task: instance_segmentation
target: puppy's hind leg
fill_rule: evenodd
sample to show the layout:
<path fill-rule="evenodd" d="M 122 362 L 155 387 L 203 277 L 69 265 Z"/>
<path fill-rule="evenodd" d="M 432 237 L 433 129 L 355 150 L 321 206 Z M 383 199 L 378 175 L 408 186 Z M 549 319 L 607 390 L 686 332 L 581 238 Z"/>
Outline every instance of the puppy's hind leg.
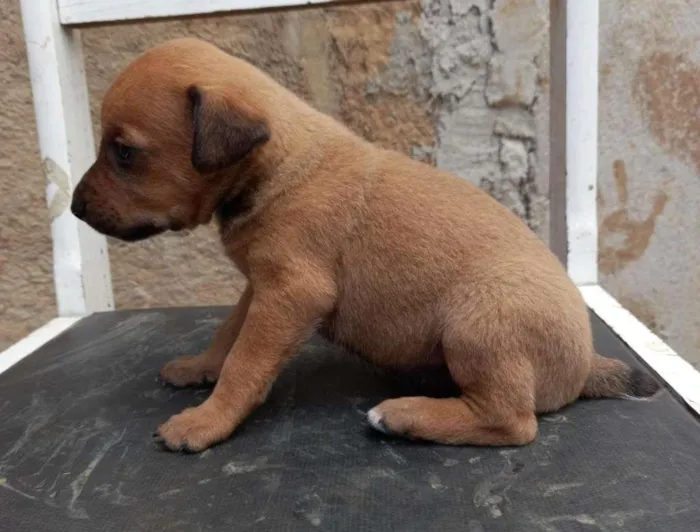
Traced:
<path fill-rule="evenodd" d="M 368 412 L 368 421 L 376 429 L 388 434 L 452 445 L 468 445 L 499 446 L 524 445 L 533 441 L 537 434 L 537 421 L 533 413 L 498 412 L 494 405 L 487 405 L 467 396 L 458 398 L 438 399 L 423 397 L 407 397 L 384 401 Z M 486 406 L 487 410 L 481 409 Z"/>
<path fill-rule="evenodd" d="M 207 383 L 214 383 L 218 380 L 223 364 L 239 333 L 252 297 L 252 289 L 247 287 L 235 308 L 217 331 L 211 344 L 207 350 L 201 354 L 193 356 L 183 356 L 164 365 L 160 372 L 160 379 L 172 385 L 178 387 L 194 386 Z"/>
<path fill-rule="evenodd" d="M 536 438 L 538 429 L 534 403 L 534 381 L 532 368 L 528 361 L 515 354 L 501 351 L 488 353 L 478 348 L 467 349 L 465 343 L 457 341 L 452 345 L 443 345 L 447 364 L 453 379 L 462 391 L 461 397 L 442 399 L 423 397 L 406 397 L 384 401 L 368 413 L 368 421 L 375 428 L 386 433 L 445 444 L 462 445 L 466 444 L 491 446 L 522 445 L 532 442 Z"/>

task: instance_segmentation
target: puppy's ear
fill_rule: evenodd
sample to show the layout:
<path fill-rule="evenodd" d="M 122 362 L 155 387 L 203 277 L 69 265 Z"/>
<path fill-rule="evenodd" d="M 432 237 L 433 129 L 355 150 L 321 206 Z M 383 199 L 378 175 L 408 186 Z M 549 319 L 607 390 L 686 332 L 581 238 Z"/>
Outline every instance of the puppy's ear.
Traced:
<path fill-rule="evenodd" d="M 256 148 L 269 140 L 270 132 L 264 123 L 251 117 L 244 109 L 235 107 L 222 92 L 215 90 L 208 90 L 195 86 L 188 88 L 188 96 L 192 105 L 193 121 L 192 165 L 198 172 L 209 172 L 226 168 L 241 159 Z"/>

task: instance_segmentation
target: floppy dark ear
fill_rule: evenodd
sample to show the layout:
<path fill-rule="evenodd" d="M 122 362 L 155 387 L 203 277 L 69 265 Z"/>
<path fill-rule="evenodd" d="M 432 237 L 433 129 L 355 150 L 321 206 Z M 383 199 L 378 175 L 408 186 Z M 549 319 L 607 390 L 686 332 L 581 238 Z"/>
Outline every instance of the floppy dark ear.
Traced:
<path fill-rule="evenodd" d="M 243 109 L 237 108 L 226 98 L 225 94 L 215 90 L 208 90 L 193 86 L 188 89 L 188 95 L 192 105 L 193 123 L 192 165 L 198 172 L 209 172 L 225 168 L 241 159 L 257 147 L 267 142 L 270 137 L 270 132 L 264 123 L 247 115 Z"/>

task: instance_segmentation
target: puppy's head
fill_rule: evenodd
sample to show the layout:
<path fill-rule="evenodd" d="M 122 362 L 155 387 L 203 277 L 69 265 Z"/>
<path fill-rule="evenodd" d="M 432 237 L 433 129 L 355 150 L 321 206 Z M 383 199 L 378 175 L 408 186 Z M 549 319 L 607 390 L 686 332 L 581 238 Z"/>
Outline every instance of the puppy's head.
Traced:
<path fill-rule="evenodd" d="M 238 171 L 244 161 L 254 156 L 256 149 L 268 141 L 271 133 L 256 106 L 251 87 L 241 77 L 254 71 L 210 45 L 190 39 L 182 39 L 154 48 L 134 61 L 117 79 L 105 95 L 101 115 L 102 135 L 96 160 L 83 177 L 74 191 L 71 209 L 73 214 L 103 234 L 130 241 L 138 240 L 166 231 L 193 227 L 210 219 L 217 201 L 243 183 L 236 183 Z"/>

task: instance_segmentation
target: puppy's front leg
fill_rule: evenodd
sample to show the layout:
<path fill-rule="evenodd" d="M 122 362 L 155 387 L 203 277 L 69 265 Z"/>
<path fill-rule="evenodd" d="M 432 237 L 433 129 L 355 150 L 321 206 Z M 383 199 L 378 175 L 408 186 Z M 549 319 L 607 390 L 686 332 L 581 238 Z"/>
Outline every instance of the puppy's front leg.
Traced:
<path fill-rule="evenodd" d="M 252 299 L 252 287 L 248 285 L 240 298 L 238 303 L 232 312 L 227 318 L 216 333 L 211 344 L 204 353 L 193 356 L 183 356 L 164 365 L 160 372 L 161 379 L 176 387 L 182 387 L 217 382 L 224 362 L 239 334 Z"/>
<path fill-rule="evenodd" d="M 218 381 L 211 396 L 198 407 L 187 409 L 160 426 L 156 434 L 170 450 L 198 452 L 229 437 L 238 425 L 258 406 L 264 401 L 271 386 L 285 362 L 294 354 L 302 342 L 312 333 L 314 325 L 330 310 L 332 303 L 331 298 L 310 293 L 308 289 L 300 287 L 296 290 L 287 286 L 281 290 L 260 290 L 256 287 L 239 336 L 225 361 Z"/>

